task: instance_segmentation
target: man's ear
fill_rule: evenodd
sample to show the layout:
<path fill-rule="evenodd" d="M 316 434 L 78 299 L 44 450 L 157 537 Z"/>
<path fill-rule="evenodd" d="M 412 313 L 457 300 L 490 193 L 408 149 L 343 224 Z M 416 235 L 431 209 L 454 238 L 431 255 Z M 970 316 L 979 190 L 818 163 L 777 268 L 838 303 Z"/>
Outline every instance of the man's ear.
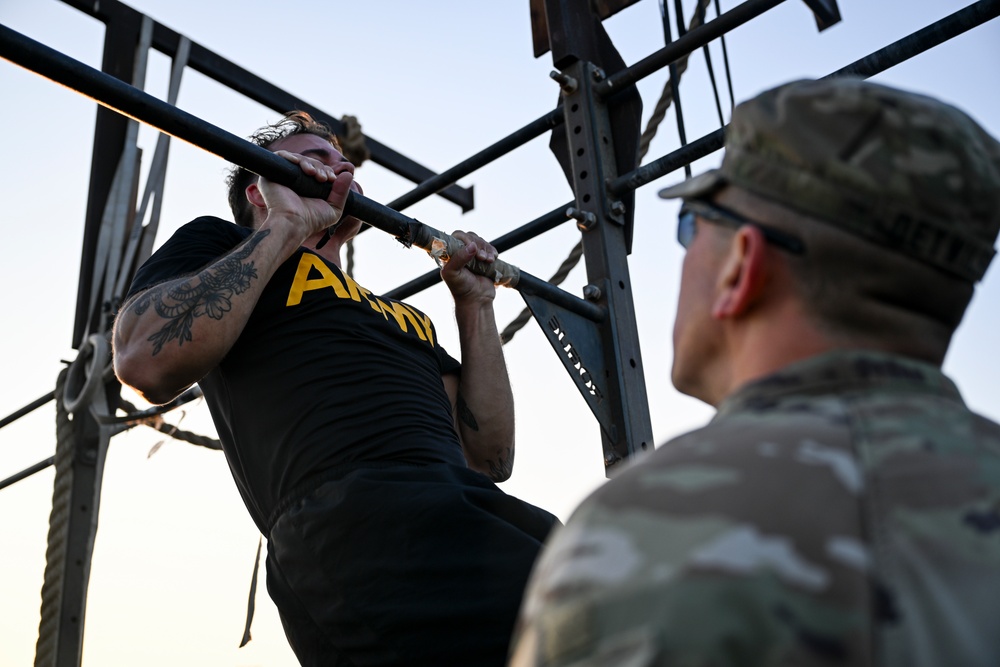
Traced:
<path fill-rule="evenodd" d="M 266 208 L 266 204 L 256 181 L 255 181 L 248 185 L 245 191 L 245 195 L 248 201 L 257 208 Z"/>
<path fill-rule="evenodd" d="M 727 254 L 722 263 L 719 274 L 719 281 L 716 298 L 712 308 L 712 316 L 718 319 L 736 318 L 744 315 L 754 303 L 762 292 L 765 282 L 766 241 L 761 230 L 751 225 L 745 225 L 737 230 L 733 237 Z"/>

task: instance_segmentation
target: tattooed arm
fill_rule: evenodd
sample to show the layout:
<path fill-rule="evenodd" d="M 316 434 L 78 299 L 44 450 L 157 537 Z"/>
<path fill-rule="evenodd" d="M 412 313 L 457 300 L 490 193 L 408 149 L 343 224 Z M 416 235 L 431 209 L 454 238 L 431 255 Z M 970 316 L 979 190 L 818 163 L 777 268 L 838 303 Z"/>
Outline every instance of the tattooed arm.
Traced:
<path fill-rule="evenodd" d="M 228 254 L 196 274 L 160 283 L 142 292 L 124 305 L 116 320 L 114 331 L 114 361 L 116 373 L 122 382 L 132 387 L 152 403 L 165 403 L 203 377 L 220 361 L 241 333 L 267 280 L 281 259 L 276 252 L 277 246 L 269 229 L 261 229 Z"/>
<path fill-rule="evenodd" d="M 481 238 L 471 233 L 456 232 L 453 236 L 469 242 L 464 250 L 452 257 L 442 270 L 442 277 L 449 287 L 455 300 L 455 310 L 460 339 L 462 364 L 461 377 L 447 375 L 445 383 L 453 403 L 456 425 L 469 467 L 481 472 L 498 482 L 507 480 L 512 472 L 515 451 L 513 398 L 493 309 L 495 287 L 490 279 L 475 275 L 463 266 L 474 257 L 490 263 L 497 257 L 496 250 Z"/>
<path fill-rule="evenodd" d="M 340 218 L 353 177 L 352 170 L 336 172 L 318 161 L 277 152 L 299 163 L 304 172 L 322 181 L 334 181 L 327 201 L 301 198 L 290 190 L 262 179 L 248 188 L 248 198 L 257 208 L 258 229 L 242 244 L 196 274 L 163 282 L 143 291 L 123 306 L 116 320 L 113 334 L 115 371 L 122 383 L 132 387 L 151 403 L 165 403 L 202 378 L 218 364 L 238 338 L 253 311 L 263 289 L 277 268 L 307 239 L 316 239 Z"/>

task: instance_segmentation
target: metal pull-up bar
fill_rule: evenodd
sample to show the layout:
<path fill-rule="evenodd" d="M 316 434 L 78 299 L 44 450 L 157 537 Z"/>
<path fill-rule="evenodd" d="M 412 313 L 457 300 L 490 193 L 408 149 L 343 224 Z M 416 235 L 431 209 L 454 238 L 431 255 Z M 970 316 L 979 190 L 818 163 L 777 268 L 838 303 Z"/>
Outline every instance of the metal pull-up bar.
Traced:
<path fill-rule="evenodd" d="M 291 188 L 302 196 L 327 198 L 331 184 L 320 183 L 304 175 L 297 166 L 267 150 L 207 122 L 103 72 L 89 66 L 0 24 L 0 57 L 52 80 L 93 99 L 107 108 L 147 124 L 171 136 L 181 139 L 268 179 Z M 432 253 L 447 253 L 458 241 L 449 235 L 352 191 L 348 197 L 344 214 L 354 216 L 392 235 L 406 245 L 416 245 Z M 528 294 L 536 295 L 594 322 L 601 322 L 607 316 L 604 309 L 498 259 L 492 263 L 473 261 L 469 266 L 474 272 L 493 278 L 496 282 Z"/>

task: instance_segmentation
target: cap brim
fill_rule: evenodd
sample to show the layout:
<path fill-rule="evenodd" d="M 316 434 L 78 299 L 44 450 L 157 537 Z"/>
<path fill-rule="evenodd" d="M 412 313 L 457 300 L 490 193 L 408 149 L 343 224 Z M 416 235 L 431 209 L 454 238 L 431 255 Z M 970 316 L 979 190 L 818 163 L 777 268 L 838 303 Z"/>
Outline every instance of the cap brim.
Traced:
<path fill-rule="evenodd" d="M 683 198 L 696 198 L 710 194 L 725 184 L 725 179 L 719 169 L 714 169 L 659 191 L 659 196 L 666 199 Z"/>

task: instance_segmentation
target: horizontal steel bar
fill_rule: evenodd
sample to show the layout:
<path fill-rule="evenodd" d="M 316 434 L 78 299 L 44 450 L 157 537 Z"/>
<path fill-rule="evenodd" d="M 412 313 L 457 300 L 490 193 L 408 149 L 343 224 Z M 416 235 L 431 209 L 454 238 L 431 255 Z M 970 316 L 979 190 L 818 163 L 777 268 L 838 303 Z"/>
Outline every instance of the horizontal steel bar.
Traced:
<path fill-rule="evenodd" d="M 0 56 L 85 95 L 117 112 L 148 124 L 165 133 L 188 142 L 235 164 L 239 164 L 259 175 L 287 186 L 305 196 L 325 198 L 330 190 L 330 183 L 320 183 L 304 175 L 299 167 L 269 151 L 144 92 L 114 77 L 80 62 L 0 24 Z M 396 236 L 410 237 L 420 223 L 351 191 L 345 211 Z"/>
<path fill-rule="evenodd" d="M 823 78 L 847 75 L 861 76 L 866 78 L 875 75 L 943 43 L 971 29 L 1000 16 L 1000 0 L 980 0 L 901 39 L 828 75 Z"/>
<path fill-rule="evenodd" d="M 724 147 L 724 128 L 720 128 L 668 154 L 634 170 L 612 180 L 608 185 L 610 191 L 617 195 L 636 189 L 708 155 Z"/>
<path fill-rule="evenodd" d="M 324 189 L 312 179 L 306 178 L 295 165 L 272 153 L 117 79 L 0 24 L 0 56 L 78 92 L 117 112 L 148 124 L 165 133 L 188 142 L 234 163 L 242 165 L 260 175 L 312 196 L 325 196 L 322 191 L 329 192 L 329 183 Z"/>
<path fill-rule="evenodd" d="M 281 113 L 295 109 L 307 111 L 316 118 L 328 124 L 337 134 L 343 134 L 344 128 L 342 122 L 321 110 L 202 46 L 191 42 L 188 66 L 221 84 L 271 109 Z M 415 183 L 420 183 L 434 176 L 435 172 L 388 147 L 366 134 L 365 139 L 372 161 Z M 115 0 L 62 0 L 67 4 L 106 23 L 115 12 L 141 13 L 131 7 Z M 175 57 L 182 35 L 154 20 L 153 47 L 171 57 Z M 460 206 L 464 213 L 474 208 L 473 189 L 452 185 L 439 191 L 443 197 Z"/>
<path fill-rule="evenodd" d="M 945 42 L 959 35 L 1000 16 L 1000 0 L 981 0 L 973 4 L 892 43 L 824 77 L 847 76 L 871 77 Z M 724 147 L 724 128 L 721 128 L 648 164 L 618 177 L 607 184 L 609 188 L 615 195 L 636 189 Z"/>
<path fill-rule="evenodd" d="M 386 205 L 390 208 L 401 210 L 435 193 L 446 185 L 450 184 L 512 151 L 531 140 L 556 127 L 564 121 L 564 115 L 560 106 L 453 167 L 421 183 L 415 188 Z"/>
<path fill-rule="evenodd" d="M 550 303 L 554 304 L 596 323 L 600 323 L 604 321 L 607 315 L 606 309 L 567 292 L 549 282 L 531 275 L 522 273 L 519 281 L 518 290 L 523 293 L 538 296 Z"/>
<path fill-rule="evenodd" d="M 627 68 L 612 75 L 594 87 L 595 93 L 603 98 L 627 88 L 638 81 L 704 46 L 733 29 L 746 23 L 785 1 L 786 0 L 748 0 L 711 21 L 691 30 L 668 45 Z"/>
<path fill-rule="evenodd" d="M 24 479 L 53 465 L 55 456 L 53 456 L 33 465 L 26 469 L 4 480 L 0 481 L 0 490 Z"/>
<path fill-rule="evenodd" d="M 575 205 L 574 201 L 570 201 L 529 222 L 497 238 L 491 244 L 500 252 L 508 250 L 543 233 L 555 228 L 571 219 L 566 214 L 567 210 Z"/>
<path fill-rule="evenodd" d="M 55 395 L 54 390 L 28 404 L 0 421 L 0 429 L 25 415 L 46 404 L 53 399 Z"/>

